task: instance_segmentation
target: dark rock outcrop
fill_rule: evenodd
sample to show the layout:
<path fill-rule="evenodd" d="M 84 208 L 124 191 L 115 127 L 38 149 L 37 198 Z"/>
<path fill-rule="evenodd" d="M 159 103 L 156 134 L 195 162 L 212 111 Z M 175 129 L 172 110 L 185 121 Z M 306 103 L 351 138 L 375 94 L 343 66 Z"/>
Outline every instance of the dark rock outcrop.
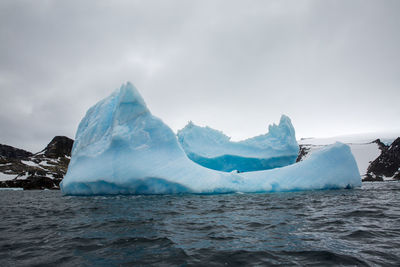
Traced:
<path fill-rule="evenodd" d="M 52 140 L 46 147 L 43 151 L 45 156 L 49 158 L 55 158 L 67 156 L 70 156 L 73 144 L 73 140 L 67 137 L 63 136 L 57 136 L 52 139 Z"/>
<path fill-rule="evenodd" d="M 400 136 L 388 147 L 386 146 L 381 149 L 382 151 L 381 155 L 372 162 L 368 168 L 366 176 L 364 181 L 383 181 L 385 177 L 400 180 Z"/>
<path fill-rule="evenodd" d="M 29 157 L 33 155 L 31 152 L 26 151 L 22 149 L 15 148 L 11 146 L 0 144 L 0 157 L 7 159 L 21 159 Z"/>
<path fill-rule="evenodd" d="M 18 187 L 26 189 L 59 189 L 59 184 L 66 173 L 70 159 L 71 151 L 73 144 L 73 140 L 67 137 L 61 136 L 56 136 L 41 152 L 34 154 L 23 150 L 8 146 L 2 156 L 0 158 L 0 172 L 10 178 L 8 181 L 0 181 L 0 187 Z"/>
<path fill-rule="evenodd" d="M 311 149 L 310 146 L 304 145 L 299 145 L 299 152 L 298 156 L 296 160 L 296 163 L 303 160 L 305 156 L 309 153 L 310 149 Z"/>
<path fill-rule="evenodd" d="M 61 180 L 56 179 L 52 179 L 44 176 L 31 176 L 27 178 L 29 179 L 19 180 L 17 179 L 5 181 L 0 181 L 0 187 L 5 188 L 22 188 L 25 190 L 41 190 L 45 189 L 58 190 L 59 188 L 59 184 Z"/>
<path fill-rule="evenodd" d="M 388 146 L 383 143 L 380 139 L 377 139 L 375 140 L 371 143 L 376 143 L 381 151 L 386 151 L 388 148 Z"/>

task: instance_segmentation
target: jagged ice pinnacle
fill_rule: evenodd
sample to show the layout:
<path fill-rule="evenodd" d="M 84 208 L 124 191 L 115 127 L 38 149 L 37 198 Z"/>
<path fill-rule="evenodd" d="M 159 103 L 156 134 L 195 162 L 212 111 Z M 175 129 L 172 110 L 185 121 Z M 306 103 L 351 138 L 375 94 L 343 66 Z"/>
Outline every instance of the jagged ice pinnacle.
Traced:
<path fill-rule="evenodd" d="M 264 192 L 321 189 L 355 187 L 361 185 L 361 180 L 355 160 L 347 145 L 337 143 L 312 154 L 308 159 L 286 167 L 269 170 L 242 173 L 232 172 L 228 173 L 209 169 L 195 163 L 188 158 L 172 130 L 159 119 L 151 114 L 142 98 L 132 83 L 128 83 L 89 109 L 78 128 L 68 171 L 61 184 L 61 188 L 64 194 L 77 195 L 108 194 L 154 194 L 177 193 L 215 193 L 238 192 Z"/>
<path fill-rule="evenodd" d="M 237 142 L 232 142 L 228 136 L 221 132 L 208 127 L 200 127 L 191 122 L 177 133 L 179 142 L 189 158 L 200 165 L 216 170 L 225 171 L 229 172 L 235 170 L 242 172 L 263 170 L 286 166 L 295 163 L 299 151 L 299 147 L 296 140 L 294 128 L 288 116 L 282 115 L 279 125 L 274 124 L 269 126 L 269 133 Z"/>

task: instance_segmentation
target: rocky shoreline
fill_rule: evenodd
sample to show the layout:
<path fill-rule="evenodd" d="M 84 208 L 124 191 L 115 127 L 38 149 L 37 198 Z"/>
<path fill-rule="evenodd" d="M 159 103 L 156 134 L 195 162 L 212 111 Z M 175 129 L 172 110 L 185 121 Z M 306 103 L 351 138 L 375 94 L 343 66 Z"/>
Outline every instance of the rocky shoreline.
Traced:
<path fill-rule="evenodd" d="M 389 146 L 385 145 L 378 139 L 382 151 L 381 155 L 372 162 L 368 168 L 366 175 L 363 181 L 384 181 L 387 177 L 391 178 L 395 180 L 400 180 L 400 138 L 398 138 Z"/>
<path fill-rule="evenodd" d="M 56 136 L 51 141 L 43 150 L 35 154 L 24 150 L 5 145 L 0 145 L 0 188 L 23 188 L 24 190 L 37 189 L 48 189 L 59 190 L 59 184 L 66 173 L 70 159 L 73 142 L 73 140 L 64 136 Z"/>
<path fill-rule="evenodd" d="M 22 188 L 25 190 L 41 190 L 46 189 L 55 190 L 59 190 L 59 185 L 67 171 L 73 144 L 73 140 L 64 136 L 56 136 L 51 141 L 43 150 L 35 154 L 25 150 L 6 145 L 0 144 L 0 188 Z M 363 182 L 376 182 L 388 180 L 400 180 L 400 136 L 389 145 L 385 144 L 379 139 L 366 144 L 374 143 L 379 147 L 380 155 L 370 163 L 365 174 L 361 174 L 363 178 Z M 307 157 L 313 151 L 313 145 L 300 144 L 299 154 L 296 162 L 300 161 Z"/>

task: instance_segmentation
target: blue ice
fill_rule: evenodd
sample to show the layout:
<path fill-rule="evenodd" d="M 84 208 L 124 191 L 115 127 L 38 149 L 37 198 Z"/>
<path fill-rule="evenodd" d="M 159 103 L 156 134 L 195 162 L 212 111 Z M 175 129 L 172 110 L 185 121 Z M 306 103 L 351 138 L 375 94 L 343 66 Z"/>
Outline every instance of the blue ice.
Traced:
<path fill-rule="evenodd" d="M 229 172 L 235 170 L 243 172 L 263 170 L 286 166 L 295 163 L 299 151 L 299 147 L 296 140 L 294 127 L 292 125 L 289 117 L 282 115 L 279 125 L 274 124 L 269 126 L 269 133 L 237 142 L 230 141 L 230 138 L 223 133 L 208 127 L 200 127 L 190 122 L 181 130 L 177 134 L 179 142 L 189 158 L 195 162 L 205 167 L 217 170 Z"/>
<path fill-rule="evenodd" d="M 152 115 L 138 91 L 131 83 L 127 83 L 103 100 L 99 102 L 89 109 L 79 125 L 76 135 L 68 171 L 61 184 L 61 188 L 64 194 L 75 195 L 114 194 L 162 194 L 185 193 L 267 192 L 326 189 L 351 188 L 361 186 L 361 178 L 354 158 L 348 146 L 340 143 L 336 143 L 312 154 L 304 161 L 284 167 L 267 170 L 238 173 L 234 171 L 230 172 L 217 171 L 202 166 L 189 159 L 172 130 L 158 118 Z"/>

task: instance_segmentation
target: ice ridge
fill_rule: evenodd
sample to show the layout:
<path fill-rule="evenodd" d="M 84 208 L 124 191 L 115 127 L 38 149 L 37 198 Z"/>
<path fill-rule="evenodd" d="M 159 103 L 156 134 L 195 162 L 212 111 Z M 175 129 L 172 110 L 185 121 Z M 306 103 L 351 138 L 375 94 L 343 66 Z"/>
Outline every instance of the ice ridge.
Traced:
<path fill-rule="evenodd" d="M 299 151 L 299 147 L 296 141 L 294 128 L 289 117 L 282 114 L 279 125 L 274 124 L 269 126 L 269 133 L 261 135 L 238 142 L 234 142 L 222 132 L 208 127 L 201 127 L 189 122 L 183 129 L 179 130 L 177 134 L 179 142 L 189 158 L 200 165 L 216 170 L 229 172 L 235 170 L 242 172 L 263 170 L 286 166 L 295 163 Z"/>

